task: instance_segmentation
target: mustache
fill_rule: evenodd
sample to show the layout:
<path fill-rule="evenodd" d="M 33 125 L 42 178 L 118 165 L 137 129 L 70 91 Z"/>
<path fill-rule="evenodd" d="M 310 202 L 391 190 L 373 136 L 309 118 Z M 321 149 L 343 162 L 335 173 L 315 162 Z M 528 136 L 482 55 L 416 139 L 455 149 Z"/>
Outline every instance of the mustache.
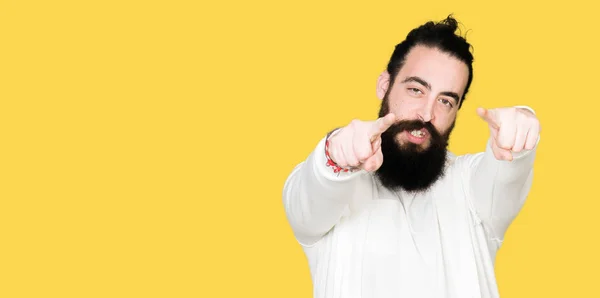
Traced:
<path fill-rule="evenodd" d="M 433 141 L 432 145 L 447 146 L 447 136 L 443 134 L 436 129 L 431 122 L 425 122 L 421 120 L 402 120 L 395 123 L 388 128 L 384 133 L 390 136 L 394 136 L 404 131 L 408 131 L 425 129 Z"/>
<path fill-rule="evenodd" d="M 399 133 L 405 131 L 420 130 L 425 128 L 430 135 L 435 135 L 433 134 L 441 135 L 433 125 L 431 122 L 424 122 L 420 120 L 402 120 L 395 123 L 390 126 L 387 131 L 389 131 L 393 134 Z"/>

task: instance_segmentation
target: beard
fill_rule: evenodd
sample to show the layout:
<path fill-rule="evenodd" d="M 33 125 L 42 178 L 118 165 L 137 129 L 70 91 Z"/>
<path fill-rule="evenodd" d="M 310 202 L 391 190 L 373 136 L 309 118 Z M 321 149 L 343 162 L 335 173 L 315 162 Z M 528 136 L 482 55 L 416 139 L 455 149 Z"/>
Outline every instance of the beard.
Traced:
<path fill-rule="evenodd" d="M 403 120 L 394 124 L 381 135 L 381 148 L 383 156 L 383 162 L 381 166 L 375 173 L 384 187 L 393 190 L 403 189 L 410 192 L 419 192 L 426 191 L 437 181 L 444 176 L 448 142 L 451 133 L 454 127 L 455 122 L 453 122 L 449 129 L 443 133 L 438 132 L 432 123 L 418 120 Z M 424 148 L 417 144 L 408 141 L 404 144 L 400 144 L 397 140 L 397 136 L 401 133 L 405 131 L 409 133 L 413 130 L 424 129 L 426 129 L 429 137 L 429 142 L 428 146 Z M 379 115 L 381 117 L 385 116 L 389 111 L 387 93 L 383 100 Z"/>

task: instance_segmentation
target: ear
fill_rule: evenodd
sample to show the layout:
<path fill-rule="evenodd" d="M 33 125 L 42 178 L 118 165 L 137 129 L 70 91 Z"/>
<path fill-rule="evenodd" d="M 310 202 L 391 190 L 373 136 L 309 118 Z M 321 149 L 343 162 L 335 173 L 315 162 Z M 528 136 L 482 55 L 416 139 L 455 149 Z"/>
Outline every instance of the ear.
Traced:
<path fill-rule="evenodd" d="M 376 91 L 377 97 L 382 101 L 389 87 L 390 81 L 389 83 L 390 77 L 390 76 L 388 72 L 387 71 L 383 71 L 378 78 L 377 83 Z"/>

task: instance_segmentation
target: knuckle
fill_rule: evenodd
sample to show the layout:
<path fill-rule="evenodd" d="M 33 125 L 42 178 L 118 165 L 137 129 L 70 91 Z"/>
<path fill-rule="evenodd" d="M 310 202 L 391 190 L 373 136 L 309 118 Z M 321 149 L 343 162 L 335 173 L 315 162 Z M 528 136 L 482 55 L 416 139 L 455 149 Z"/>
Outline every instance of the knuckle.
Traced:
<path fill-rule="evenodd" d="M 495 143 L 495 144 L 498 148 L 502 148 L 504 145 L 504 140 L 502 138 L 498 138 Z"/>
<path fill-rule="evenodd" d="M 355 155 L 351 153 L 349 153 L 346 157 L 346 161 L 347 165 L 351 166 L 355 166 L 358 165 L 358 161 Z"/>
<path fill-rule="evenodd" d="M 509 143 L 507 139 L 505 138 L 499 138 L 498 142 L 498 146 L 501 148 L 505 148 L 509 146 Z"/>
<path fill-rule="evenodd" d="M 358 152 L 357 155 L 358 160 L 360 160 L 364 161 L 370 157 L 369 151 L 368 153 L 366 150 L 362 150 Z"/>
<path fill-rule="evenodd" d="M 506 150 L 510 149 L 511 146 L 505 142 L 504 143 L 500 143 L 499 145 L 500 149 L 502 149 Z"/>

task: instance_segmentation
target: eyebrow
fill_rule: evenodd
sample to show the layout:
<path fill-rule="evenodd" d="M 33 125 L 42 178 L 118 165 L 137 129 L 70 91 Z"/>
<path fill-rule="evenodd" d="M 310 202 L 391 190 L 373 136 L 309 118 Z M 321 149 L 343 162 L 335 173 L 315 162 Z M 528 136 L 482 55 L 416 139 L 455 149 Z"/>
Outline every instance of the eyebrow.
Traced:
<path fill-rule="evenodd" d="M 419 83 L 425 87 L 429 90 L 431 90 L 431 85 L 426 81 L 421 78 L 414 76 L 413 76 L 405 78 L 402 82 L 402 83 L 413 82 Z M 450 97 L 454 99 L 456 104 L 458 104 L 460 99 L 459 95 L 455 92 L 448 91 L 444 91 L 439 94 Z"/>
<path fill-rule="evenodd" d="M 431 90 L 431 85 L 427 82 L 424 80 L 420 78 L 415 76 L 410 76 L 412 77 L 408 77 L 403 80 L 402 83 L 412 82 L 416 82 L 424 86 L 429 90 Z"/>

